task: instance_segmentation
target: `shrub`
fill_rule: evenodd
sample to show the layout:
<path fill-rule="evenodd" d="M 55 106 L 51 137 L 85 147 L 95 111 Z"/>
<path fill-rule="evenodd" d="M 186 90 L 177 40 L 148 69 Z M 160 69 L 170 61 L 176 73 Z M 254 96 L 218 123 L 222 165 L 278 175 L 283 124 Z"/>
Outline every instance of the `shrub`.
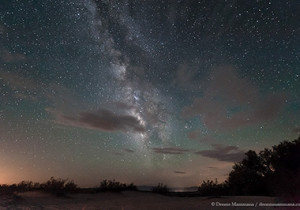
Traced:
<path fill-rule="evenodd" d="M 78 188 L 76 184 L 75 184 L 73 180 L 70 180 L 72 181 L 67 181 L 69 182 L 65 183 L 64 190 L 68 192 L 75 192 Z"/>
<path fill-rule="evenodd" d="M 137 189 L 135 185 L 132 183 L 128 185 L 119 182 L 114 180 L 103 180 L 100 184 L 99 188 L 98 186 L 98 191 L 107 191 L 118 192 L 126 190 L 135 190 Z"/>
<path fill-rule="evenodd" d="M 34 185 L 33 182 L 29 181 L 23 181 L 18 184 L 17 185 L 17 190 L 22 192 L 29 191 L 34 189 Z"/>
<path fill-rule="evenodd" d="M 40 185 L 40 187 L 42 190 L 56 194 L 57 196 L 61 196 L 65 195 L 65 193 L 69 192 L 74 192 L 77 190 L 77 186 L 73 181 L 69 181 L 66 179 L 62 179 L 58 178 L 56 179 L 53 177 L 51 177 L 47 182 Z"/>
<path fill-rule="evenodd" d="M 203 183 L 199 186 L 198 191 L 199 193 L 204 196 L 214 196 L 227 195 L 229 194 L 229 190 L 228 183 L 226 182 L 218 184 L 217 178 L 215 181 L 209 180 L 201 182 Z"/>
<path fill-rule="evenodd" d="M 157 193 L 164 194 L 169 192 L 169 190 L 167 186 L 168 185 L 161 184 L 163 183 L 158 183 L 158 185 L 152 188 L 152 192 Z"/>

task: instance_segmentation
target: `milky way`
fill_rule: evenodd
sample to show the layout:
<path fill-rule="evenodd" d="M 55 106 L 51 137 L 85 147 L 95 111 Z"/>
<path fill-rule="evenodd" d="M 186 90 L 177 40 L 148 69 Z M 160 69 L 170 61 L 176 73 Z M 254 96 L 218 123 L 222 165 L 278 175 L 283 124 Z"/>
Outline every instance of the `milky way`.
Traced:
<path fill-rule="evenodd" d="M 1 169 L 0 183 L 11 183 L 23 180 L 44 181 L 51 176 L 73 179 L 82 186 L 94 186 L 102 179 L 112 179 L 139 184 L 154 184 L 161 182 L 174 186 L 198 185 L 204 179 L 225 179 L 234 162 L 241 160 L 245 151 L 250 149 L 258 151 L 287 139 L 292 140 L 299 135 L 300 120 L 299 77 L 299 4 L 295 1 L 157 1 L 113 1 L 101 0 L 47 1 L 25 1 L 3 1 L 0 5 L 0 160 Z"/>

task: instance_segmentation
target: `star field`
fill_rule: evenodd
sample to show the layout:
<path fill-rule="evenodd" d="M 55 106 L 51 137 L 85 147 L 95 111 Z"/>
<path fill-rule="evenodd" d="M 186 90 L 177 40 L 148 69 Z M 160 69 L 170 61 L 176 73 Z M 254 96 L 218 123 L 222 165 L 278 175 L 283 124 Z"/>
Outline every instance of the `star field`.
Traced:
<path fill-rule="evenodd" d="M 0 5 L 0 165 L 1 170 L 0 183 L 12 183 L 24 180 L 43 181 L 53 176 L 72 179 L 81 186 L 93 186 L 103 179 L 113 179 L 138 184 L 154 184 L 162 182 L 172 186 L 188 186 L 197 185 L 203 180 L 217 178 L 224 181 L 234 162 L 241 160 L 245 151 L 250 149 L 258 151 L 286 139 L 291 140 L 299 135 L 300 119 L 299 20 L 299 3 L 295 1 L 192 1 L 108 1 L 104 0 L 44 1 L 31 1 L 5 0 Z"/>

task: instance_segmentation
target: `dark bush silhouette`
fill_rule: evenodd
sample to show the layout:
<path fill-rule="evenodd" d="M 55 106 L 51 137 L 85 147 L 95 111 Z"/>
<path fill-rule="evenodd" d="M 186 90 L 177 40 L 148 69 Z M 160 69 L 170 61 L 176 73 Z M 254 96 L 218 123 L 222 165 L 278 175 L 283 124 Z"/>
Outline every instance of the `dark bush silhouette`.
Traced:
<path fill-rule="evenodd" d="M 15 184 L 9 185 L 5 184 L 1 184 L 3 185 L 0 185 L 0 195 L 3 194 L 11 194 L 17 190 L 17 185 Z"/>
<path fill-rule="evenodd" d="M 27 191 L 31 191 L 39 188 L 39 185 L 36 185 L 39 183 L 35 183 L 35 184 L 31 181 L 23 181 L 16 185 L 17 190 L 23 192 Z"/>
<path fill-rule="evenodd" d="M 169 190 L 167 186 L 168 185 L 161 184 L 163 183 L 158 183 L 158 185 L 152 188 L 152 192 L 156 193 L 165 194 L 169 192 Z"/>
<path fill-rule="evenodd" d="M 18 184 L 7 185 L 7 184 L 0 185 L 0 193 L 9 194 L 11 194 L 15 192 L 23 192 L 36 190 L 40 190 L 40 184 L 38 183 L 34 183 L 30 181 L 23 181 Z"/>
<path fill-rule="evenodd" d="M 67 179 L 63 179 L 51 177 L 46 183 L 40 184 L 40 189 L 47 192 L 53 193 L 59 196 L 62 196 L 66 194 L 64 193 L 72 193 L 76 191 L 77 189 L 77 185 L 72 181 L 68 181 Z"/>
<path fill-rule="evenodd" d="M 136 186 L 132 183 L 128 185 L 114 180 L 103 180 L 100 184 L 99 188 L 98 186 L 98 191 L 102 192 L 106 191 L 117 192 L 128 190 L 137 190 Z"/>
<path fill-rule="evenodd" d="M 76 192 L 78 188 L 76 184 L 75 184 L 73 180 L 66 182 L 64 188 L 65 191 L 70 192 Z"/>
<path fill-rule="evenodd" d="M 228 195 L 229 193 L 229 189 L 228 182 L 220 183 L 218 183 L 217 178 L 215 181 L 209 180 L 201 182 L 203 183 L 199 186 L 198 190 L 199 194 L 203 196 L 215 196 Z"/>

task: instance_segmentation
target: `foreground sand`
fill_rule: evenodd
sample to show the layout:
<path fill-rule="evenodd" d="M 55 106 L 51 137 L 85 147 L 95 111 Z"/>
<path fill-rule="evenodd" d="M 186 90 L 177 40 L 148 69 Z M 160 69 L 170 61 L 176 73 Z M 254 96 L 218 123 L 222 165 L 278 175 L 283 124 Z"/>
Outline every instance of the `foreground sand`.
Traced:
<path fill-rule="evenodd" d="M 58 209 L 99 209 L 124 210 L 147 209 L 151 210 L 168 209 L 198 209 L 253 209 L 253 207 L 215 207 L 211 206 L 213 201 L 215 205 L 233 202 L 240 203 L 255 203 L 259 202 L 272 203 L 276 203 L 276 198 L 270 197 L 265 197 L 235 196 L 215 198 L 216 197 L 171 197 L 157 194 L 140 192 L 103 193 L 93 194 L 79 194 L 69 195 L 65 197 L 57 197 L 50 194 L 39 192 L 28 192 L 24 193 L 19 193 L 13 196 L 1 196 L 0 201 L 0 209 L 47 209 L 51 210 Z M 274 208 L 257 207 L 254 209 L 272 209 Z"/>

